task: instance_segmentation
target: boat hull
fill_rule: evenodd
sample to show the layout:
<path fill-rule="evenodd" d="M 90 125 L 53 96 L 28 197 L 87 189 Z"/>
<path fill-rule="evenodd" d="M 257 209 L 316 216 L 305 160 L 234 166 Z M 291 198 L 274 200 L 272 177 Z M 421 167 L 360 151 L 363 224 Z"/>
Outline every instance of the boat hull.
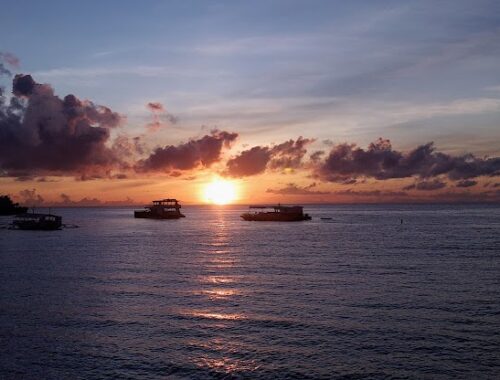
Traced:
<path fill-rule="evenodd" d="M 52 230 L 57 230 L 61 229 L 62 225 L 62 223 L 55 221 L 36 222 L 34 221 L 14 221 L 12 226 L 16 229 L 23 230 L 43 230 L 47 231 Z"/>
<path fill-rule="evenodd" d="M 246 213 L 241 215 L 241 219 L 248 221 L 268 221 L 287 222 L 291 222 L 311 220 L 310 216 L 306 214 L 298 214 L 300 215 L 295 214 L 275 213 Z"/>
<path fill-rule="evenodd" d="M 148 211 L 134 211 L 134 217 L 137 218 L 159 219 L 179 219 L 185 217 L 183 214 L 174 212 L 159 213 L 155 213 Z"/>

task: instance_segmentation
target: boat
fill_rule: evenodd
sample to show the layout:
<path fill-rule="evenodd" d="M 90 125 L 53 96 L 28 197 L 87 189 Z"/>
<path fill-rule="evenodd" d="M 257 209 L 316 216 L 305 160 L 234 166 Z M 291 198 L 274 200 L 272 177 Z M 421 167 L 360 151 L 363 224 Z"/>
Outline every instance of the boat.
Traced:
<path fill-rule="evenodd" d="M 153 201 L 151 205 L 146 205 L 143 210 L 138 210 L 134 211 L 134 217 L 137 218 L 166 219 L 178 219 L 186 216 L 180 212 L 181 205 L 180 205 L 178 200 L 174 199 L 163 199 Z"/>
<path fill-rule="evenodd" d="M 249 209 L 258 209 L 261 211 L 252 212 L 248 212 L 241 215 L 241 218 L 247 221 L 280 221 L 287 222 L 298 221 L 311 220 L 311 216 L 303 213 L 303 206 L 283 206 L 280 204 L 273 206 L 250 206 Z"/>
<path fill-rule="evenodd" d="M 62 225 L 62 217 L 48 213 L 50 214 L 34 213 L 23 213 L 15 216 L 12 224 L 12 228 L 16 229 L 25 230 L 57 230 L 61 229 Z"/>
<path fill-rule="evenodd" d="M 20 206 L 18 203 L 14 203 L 10 198 L 9 196 L 5 195 L 1 196 L 0 197 L 0 215 L 14 215 L 23 214 L 27 212 L 29 208 Z"/>

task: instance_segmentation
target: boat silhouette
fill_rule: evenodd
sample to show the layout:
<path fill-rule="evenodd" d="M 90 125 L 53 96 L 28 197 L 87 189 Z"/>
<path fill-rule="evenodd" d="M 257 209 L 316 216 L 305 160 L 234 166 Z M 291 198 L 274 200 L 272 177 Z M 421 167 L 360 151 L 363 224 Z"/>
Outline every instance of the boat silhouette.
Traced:
<path fill-rule="evenodd" d="M 311 220 L 311 216 L 303 213 L 303 206 L 283 206 L 280 204 L 273 206 L 250 206 L 249 209 L 260 209 L 261 211 L 252 212 L 248 212 L 241 215 L 241 218 L 247 221 L 280 221 L 285 222 L 300 221 Z"/>
<path fill-rule="evenodd" d="M 62 217 L 50 213 L 46 214 L 42 213 L 31 213 L 20 214 L 15 216 L 12 222 L 12 229 L 29 230 L 58 230 L 62 228 Z"/>
<path fill-rule="evenodd" d="M 167 199 L 157 200 L 153 201 L 151 205 L 146 205 L 143 210 L 138 210 L 134 211 L 134 217 L 137 218 L 165 219 L 178 219 L 186 216 L 180 212 L 181 205 L 178 200 L 169 198 Z"/>

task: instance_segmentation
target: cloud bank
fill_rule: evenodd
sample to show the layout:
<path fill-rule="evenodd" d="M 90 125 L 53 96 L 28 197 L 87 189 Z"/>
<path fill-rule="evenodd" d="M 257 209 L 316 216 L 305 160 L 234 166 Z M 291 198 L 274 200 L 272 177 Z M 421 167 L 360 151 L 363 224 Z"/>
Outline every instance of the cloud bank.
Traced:
<path fill-rule="evenodd" d="M 123 121 L 123 117 L 107 107 L 95 104 L 86 100 L 81 100 L 71 94 L 61 98 L 55 95 L 51 85 L 37 83 L 30 75 L 17 74 L 13 80 L 12 96 L 8 102 L 2 91 L 0 95 L 0 166 L 4 176 L 14 176 L 51 173 L 59 175 L 72 175 L 76 172 L 81 173 L 100 173 L 108 171 L 120 163 L 120 159 L 114 150 L 108 147 L 111 129 L 115 128 Z"/>
<path fill-rule="evenodd" d="M 315 183 L 302 187 L 294 183 L 288 183 L 285 187 L 277 189 L 270 188 L 265 191 L 268 193 L 282 195 L 321 195 L 332 194 L 328 191 L 324 191 L 314 190 L 314 188 L 318 185 Z"/>
<path fill-rule="evenodd" d="M 255 175 L 263 173 L 267 169 L 273 170 L 288 169 L 295 169 L 301 166 L 303 158 L 307 152 L 306 146 L 315 140 L 300 137 L 296 140 L 289 140 L 281 144 L 270 146 L 256 146 L 244 151 L 227 161 L 226 168 L 224 174 L 231 177 L 243 177 Z"/>
<path fill-rule="evenodd" d="M 360 178 L 372 178 L 380 180 L 414 177 L 425 179 L 441 176 L 446 176 L 451 180 L 461 180 L 484 176 L 496 176 L 500 174 L 500 158 L 478 158 L 471 154 L 467 154 L 460 156 L 454 156 L 437 151 L 432 142 L 421 145 L 407 152 L 403 152 L 393 149 L 389 139 L 380 139 L 369 145 L 367 149 L 360 148 L 355 144 L 340 144 L 333 147 L 326 158 L 317 165 L 314 170 L 315 177 L 325 181 L 343 183 L 352 182 Z"/>
<path fill-rule="evenodd" d="M 214 130 L 209 134 L 197 139 L 192 139 L 186 143 L 175 146 L 171 145 L 156 148 L 147 158 L 139 161 L 135 169 L 140 172 L 169 172 L 177 170 L 185 171 L 200 168 L 206 168 L 219 161 L 224 148 L 229 148 L 233 142 L 237 139 L 238 134 L 224 131 Z"/>

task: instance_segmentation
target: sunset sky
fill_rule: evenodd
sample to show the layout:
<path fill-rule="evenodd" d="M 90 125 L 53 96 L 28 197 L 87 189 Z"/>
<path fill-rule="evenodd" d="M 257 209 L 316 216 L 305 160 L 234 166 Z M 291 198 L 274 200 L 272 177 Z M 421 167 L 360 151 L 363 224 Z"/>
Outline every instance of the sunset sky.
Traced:
<path fill-rule="evenodd" d="M 0 96 L 0 192 L 27 204 L 86 205 L 144 203 L 156 198 L 176 197 L 186 204 L 207 203 L 207 185 L 222 178 L 235 187 L 235 203 L 411 202 L 416 201 L 500 201 L 500 1 L 184 1 L 2 1 L 0 16 Z"/>

